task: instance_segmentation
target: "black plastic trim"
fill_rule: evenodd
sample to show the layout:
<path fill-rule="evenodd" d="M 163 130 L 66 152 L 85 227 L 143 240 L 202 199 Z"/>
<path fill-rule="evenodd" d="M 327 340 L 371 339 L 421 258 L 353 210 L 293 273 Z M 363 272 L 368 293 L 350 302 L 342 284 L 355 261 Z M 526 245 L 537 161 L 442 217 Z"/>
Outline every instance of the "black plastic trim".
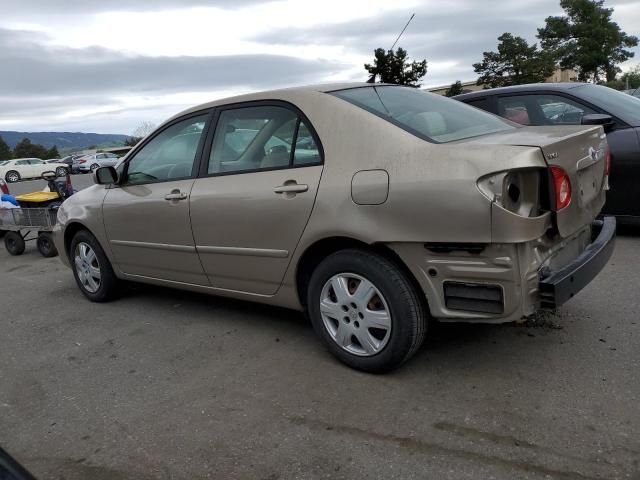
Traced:
<path fill-rule="evenodd" d="M 593 242 L 572 262 L 561 269 L 556 271 L 543 271 L 539 285 L 541 307 L 552 309 L 565 303 L 595 278 L 598 273 L 602 270 L 612 256 L 615 245 L 616 223 L 615 217 L 608 216 L 601 220 L 595 220 L 592 225 L 592 235 L 597 235 Z"/>
<path fill-rule="evenodd" d="M 466 311 L 479 313 L 498 314 L 504 313 L 504 297 L 502 287 L 498 285 L 494 285 L 456 282 L 446 281 L 443 285 L 445 304 L 448 309 Z"/>
<path fill-rule="evenodd" d="M 435 253 L 450 253 L 456 251 L 460 251 L 467 252 L 471 254 L 479 254 L 485 249 L 486 245 L 481 243 L 437 243 L 433 242 L 431 243 L 425 243 L 424 247 L 428 250 Z"/>

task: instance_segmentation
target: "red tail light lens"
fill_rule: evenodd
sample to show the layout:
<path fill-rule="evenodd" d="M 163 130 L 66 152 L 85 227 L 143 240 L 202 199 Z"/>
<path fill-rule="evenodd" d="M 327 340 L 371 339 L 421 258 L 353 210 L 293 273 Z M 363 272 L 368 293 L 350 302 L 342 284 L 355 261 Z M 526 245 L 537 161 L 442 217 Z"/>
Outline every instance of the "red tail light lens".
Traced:
<path fill-rule="evenodd" d="M 605 152 L 605 167 L 604 174 L 605 176 L 609 176 L 611 167 L 611 153 L 609 148 L 607 147 L 606 151 Z"/>
<path fill-rule="evenodd" d="M 555 166 L 550 167 L 550 172 L 552 176 L 555 195 L 555 204 L 556 210 L 560 210 L 566 207 L 570 204 L 572 191 L 571 190 L 571 185 L 570 178 L 562 168 Z"/>
<path fill-rule="evenodd" d="M 79 164 L 83 164 L 86 163 L 86 160 L 79 160 L 78 162 Z"/>

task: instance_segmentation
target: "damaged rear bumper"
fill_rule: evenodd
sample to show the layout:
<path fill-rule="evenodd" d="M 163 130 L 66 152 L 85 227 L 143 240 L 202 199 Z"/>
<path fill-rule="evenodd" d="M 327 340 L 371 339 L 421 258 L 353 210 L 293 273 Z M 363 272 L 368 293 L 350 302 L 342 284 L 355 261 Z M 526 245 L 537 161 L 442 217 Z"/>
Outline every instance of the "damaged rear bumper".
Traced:
<path fill-rule="evenodd" d="M 604 267 L 613 253 L 615 242 L 616 221 L 614 217 L 606 217 L 602 220 L 593 221 L 592 229 L 593 242 L 574 260 L 562 268 L 555 271 L 545 269 L 541 270 L 539 287 L 540 303 L 541 308 L 552 309 L 558 307 L 570 299 L 590 282 Z"/>

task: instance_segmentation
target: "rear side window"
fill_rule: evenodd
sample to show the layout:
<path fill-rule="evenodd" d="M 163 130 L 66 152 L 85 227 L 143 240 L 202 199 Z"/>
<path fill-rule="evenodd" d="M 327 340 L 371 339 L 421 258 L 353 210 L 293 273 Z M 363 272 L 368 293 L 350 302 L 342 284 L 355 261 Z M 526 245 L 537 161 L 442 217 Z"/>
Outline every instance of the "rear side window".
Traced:
<path fill-rule="evenodd" d="M 463 102 L 469 105 L 478 108 L 485 111 L 489 111 L 489 104 L 488 100 L 485 96 L 484 98 L 474 99 Z"/>
<path fill-rule="evenodd" d="M 376 87 L 363 87 L 337 91 L 333 94 L 385 119 L 403 129 L 421 138 L 438 143 L 444 143 L 513 129 L 516 128 L 495 116 L 455 100 L 407 87 L 391 86 L 378 86 Z"/>
<path fill-rule="evenodd" d="M 322 161 L 314 136 L 297 113 L 290 109 L 280 106 L 265 105 L 259 106 L 234 108 L 222 111 L 217 123 L 207 171 L 210 175 L 286 168 L 316 164 Z"/>
<path fill-rule="evenodd" d="M 588 107 L 563 96 L 551 94 L 528 94 L 522 95 L 502 97 L 498 97 L 498 111 L 499 115 L 518 123 L 525 125 L 581 125 L 583 115 L 598 113 Z"/>

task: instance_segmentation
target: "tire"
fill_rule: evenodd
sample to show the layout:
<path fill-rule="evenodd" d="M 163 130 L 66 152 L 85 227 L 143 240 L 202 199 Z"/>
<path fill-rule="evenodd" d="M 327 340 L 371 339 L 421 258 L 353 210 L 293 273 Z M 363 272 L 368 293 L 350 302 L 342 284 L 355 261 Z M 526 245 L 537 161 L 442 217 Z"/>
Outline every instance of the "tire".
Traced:
<path fill-rule="evenodd" d="M 90 167 L 90 171 L 92 172 L 99 168 L 99 165 L 97 164 L 92 164 Z"/>
<path fill-rule="evenodd" d="M 25 242 L 22 236 L 17 232 L 11 231 L 7 231 L 4 237 L 4 242 L 6 249 L 10 255 L 17 256 L 22 255 L 25 250 Z"/>
<path fill-rule="evenodd" d="M 40 232 L 37 238 L 37 247 L 39 251 L 43 257 L 48 258 L 54 257 L 58 255 L 57 249 L 53 241 L 53 235 L 49 232 Z"/>
<path fill-rule="evenodd" d="M 80 230 L 72 239 L 69 252 L 69 257 L 76 282 L 82 293 L 92 302 L 106 302 L 114 298 L 118 291 L 118 280 L 106 255 L 99 243 L 92 234 L 85 230 Z M 98 275 L 96 276 L 96 267 Z"/>
<path fill-rule="evenodd" d="M 55 171 L 57 177 L 62 177 L 66 176 L 68 172 L 67 168 L 63 167 L 58 167 Z"/>
<path fill-rule="evenodd" d="M 6 182 L 9 183 L 13 183 L 17 182 L 21 180 L 21 178 L 20 174 L 16 171 L 10 171 L 6 173 L 5 178 Z"/>
<path fill-rule="evenodd" d="M 337 252 L 329 256 L 318 265 L 312 274 L 307 291 L 307 308 L 314 329 L 334 356 L 352 368 L 372 373 L 384 373 L 397 368 L 414 355 L 422 344 L 426 333 L 428 316 L 425 297 L 412 283 L 406 274 L 392 262 L 377 254 L 362 250 L 350 249 Z M 358 300 L 358 293 L 361 288 L 369 293 Z M 338 296 L 334 284 L 342 291 Z M 321 301 L 324 305 L 321 312 Z"/>

